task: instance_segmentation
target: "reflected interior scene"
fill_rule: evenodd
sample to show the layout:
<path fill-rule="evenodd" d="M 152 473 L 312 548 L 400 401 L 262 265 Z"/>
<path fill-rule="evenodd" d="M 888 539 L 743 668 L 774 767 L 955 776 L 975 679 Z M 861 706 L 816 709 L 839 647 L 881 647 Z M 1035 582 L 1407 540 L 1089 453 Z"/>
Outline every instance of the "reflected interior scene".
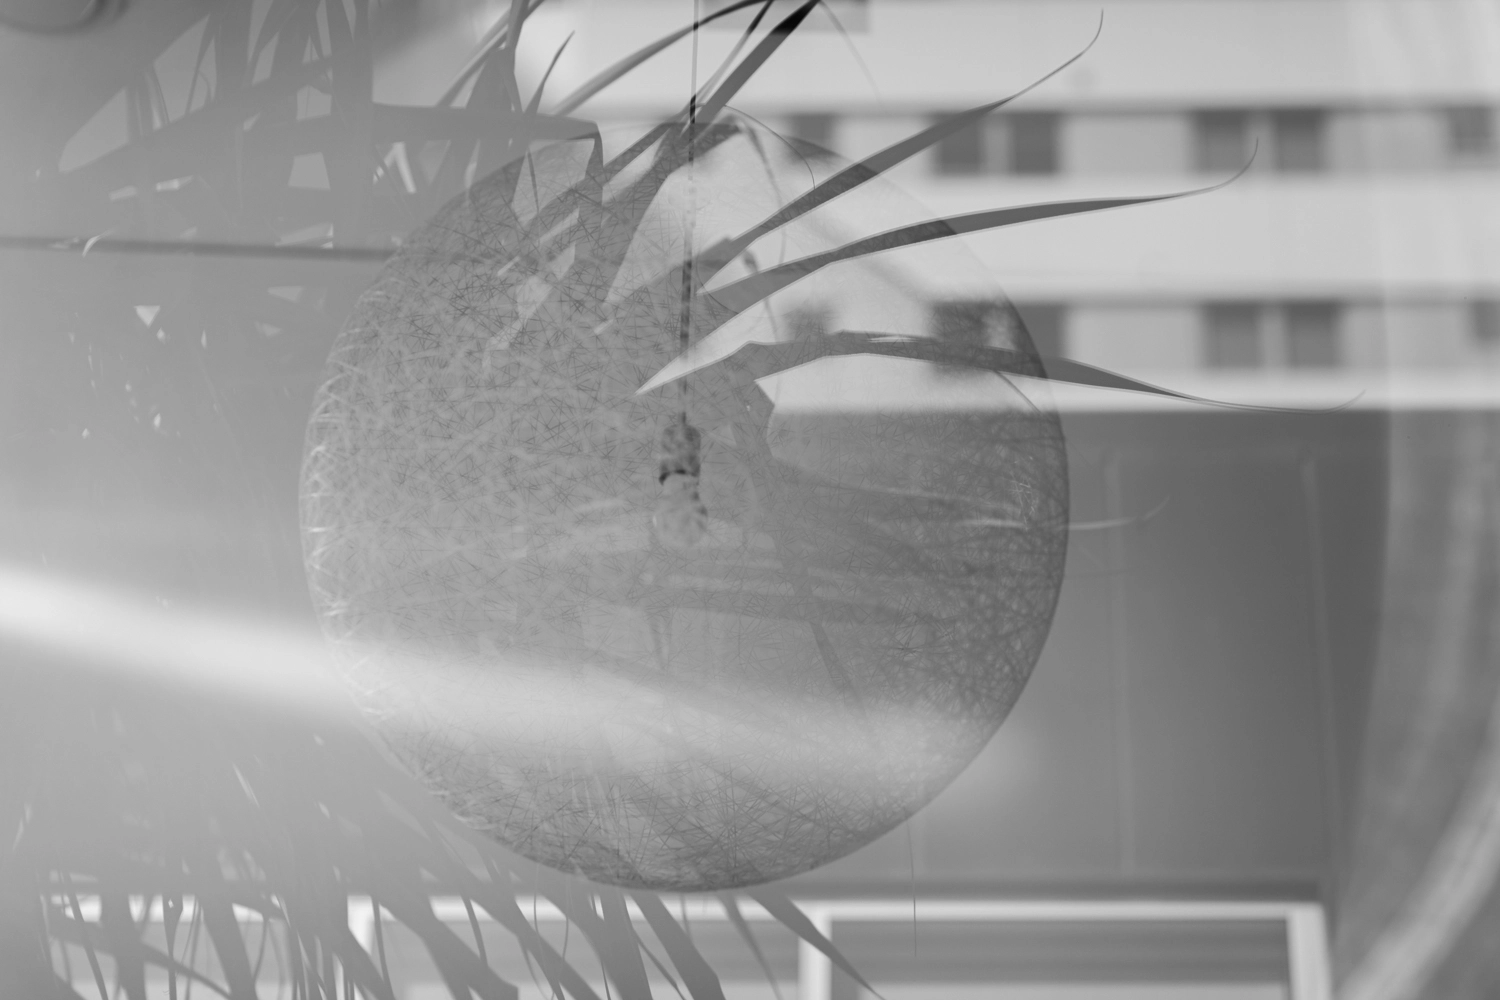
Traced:
<path fill-rule="evenodd" d="M 1500 984 L 1500 519 L 1500 7 L 1470 0 L 0 0 L 0 997 L 582 1000 L 1379 1000 L 1489 996 Z"/>

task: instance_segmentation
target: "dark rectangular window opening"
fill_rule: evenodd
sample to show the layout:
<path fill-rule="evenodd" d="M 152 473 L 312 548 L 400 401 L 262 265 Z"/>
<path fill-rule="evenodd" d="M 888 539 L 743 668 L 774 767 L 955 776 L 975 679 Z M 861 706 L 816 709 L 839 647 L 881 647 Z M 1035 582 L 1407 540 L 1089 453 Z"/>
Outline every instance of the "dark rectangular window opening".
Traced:
<path fill-rule="evenodd" d="M 954 300 L 933 303 L 931 311 L 931 335 L 938 340 L 958 348 L 970 348 L 992 346 L 1011 346 L 1014 342 L 1012 331 L 1017 321 L 1015 311 L 1007 302 L 993 300 Z M 984 369 L 963 365 L 938 364 L 938 371 L 957 376 L 984 374 Z"/>
<path fill-rule="evenodd" d="M 1238 369 L 1259 368 L 1264 362 L 1264 353 L 1261 341 L 1261 311 L 1257 305 L 1250 303 L 1216 303 L 1205 307 L 1206 360 L 1209 367 L 1220 369 Z"/>
<path fill-rule="evenodd" d="M 1324 170 L 1326 165 L 1324 134 L 1325 130 L 1325 113 L 1316 109 L 1278 110 L 1271 115 L 1274 142 L 1274 161 L 1277 170 L 1285 172 L 1316 172 Z"/>
<path fill-rule="evenodd" d="M 1008 116 L 1004 119 L 1010 130 L 1010 168 L 1012 173 L 1024 175 L 1043 175 L 1056 173 L 1058 169 L 1058 115 L 1050 113 L 1022 113 Z"/>
<path fill-rule="evenodd" d="M 1485 349 L 1493 349 L 1500 345 L 1500 299 L 1486 298 L 1472 301 L 1470 305 L 1470 320 L 1473 340 Z"/>
<path fill-rule="evenodd" d="M 1066 307 L 1059 303 L 1017 303 L 1015 309 L 1038 354 L 1044 357 L 1062 357 L 1066 355 L 1066 339 L 1065 335 Z"/>
<path fill-rule="evenodd" d="M 971 175 L 980 173 L 984 164 L 984 138 L 979 124 L 975 123 L 948 135 L 939 140 L 936 151 L 938 171 L 943 174 L 958 175 Z"/>
<path fill-rule="evenodd" d="M 820 159 L 832 156 L 836 122 L 835 115 L 828 113 L 800 113 L 790 116 L 785 137 L 798 155 L 811 159 Z"/>
<path fill-rule="evenodd" d="M 1287 303 L 1283 312 L 1287 342 L 1287 357 L 1289 365 L 1294 368 L 1334 368 L 1340 363 L 1339 324 L 1339 311 L 1336 304 L 1320 302 Z"/>
<path fill-rule="evenodd" d="M 1477 105 L 1449 108 L 1447 114 L 1449 152 L 1455 159 L 1464 160 L 1487 159 L 1496 153 L 1495 110 L 1489 106 Z"/>
<path fill-rule="evenodd" d="M 973 347 L 988 346 L 990 329 L 998 322 L 997 314 L 1001 308 L 1000 304 L 990 300 L 959 300 L 934 303 L 932 307 L 931 327 L 934 338 L 942 342 L 960 347 Z"/>
<path fill-rule="evenodd" d="M 1196 113 L 1194 123 L 1196 162 L 1198 170 L 1206 172 L 1236 171 L 1245 165 L 1250 153 L 1250 115 L 1243 111 L 1208 111 Z"/>

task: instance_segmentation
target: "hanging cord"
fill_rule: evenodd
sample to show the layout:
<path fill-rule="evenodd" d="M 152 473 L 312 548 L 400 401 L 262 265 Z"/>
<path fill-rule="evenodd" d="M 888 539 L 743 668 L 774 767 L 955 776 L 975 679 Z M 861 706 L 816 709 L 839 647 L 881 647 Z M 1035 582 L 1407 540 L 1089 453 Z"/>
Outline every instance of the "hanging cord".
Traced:
<path fill-rule="evenodd" d="M 700 0 L 693 0 L 693 30 L 691 36 L 691 64 L 690 95 L 688 111 L 688 149 L 687 153 L 688 209 L 685 238 L 685 255 L 683 271 L 682 294 L 679 328 L 679 353 L 685 352 L 690 345 L 690 332 L 692 316 L 692 299 L 694 292 L 694 273 L 693 242 L 697 200 L 695 164 L 699 47 L 699 16 Z M 683 425 L 687 425 L 688 378 L 680 381 L 681 418 Z"/>
<path fill-rule="evenodd" d="M 662 431 L 658 444 L 659 457 L 658 480 L 664 490 L 652 519 L 659 539 L 670 548 L 685 548 L 696 544 L 707 531 L 708 514 L 699 492 L 702 438 L 700 431 L 688 422 L 689 379 L 684 378 L 679 381 L 680 408 L 677 419 Z M 694 0 L 691 66 L 691 86 L 688 112 L 687 213 L 678 336 L 679 354 L 687 350 L 691 341 L 692 301 L 695 291 L 693 257 L 694 227 L 697 204 L 695 160 L 698 78 L 698 41 L 699 0 Z"/>

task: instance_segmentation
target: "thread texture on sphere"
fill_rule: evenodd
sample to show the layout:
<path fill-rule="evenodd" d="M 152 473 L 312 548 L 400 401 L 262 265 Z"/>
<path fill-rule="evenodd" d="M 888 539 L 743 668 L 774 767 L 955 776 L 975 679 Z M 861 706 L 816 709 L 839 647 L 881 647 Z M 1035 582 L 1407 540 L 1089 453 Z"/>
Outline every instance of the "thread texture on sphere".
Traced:
<path fill-rule="evenodd" d="M 837 359 L 756 383 L 723 360 L 653 392 L 635 391 L 681 351 L 683 320 L 694 343 L 710 332 L 768 341 L 806 335 L 817 295 L 906 336 L 924 304 L 869 259 L 841 262 L 727 319 L 714 289 L 790 258 L 836 247 L 865 216 L 851 209 L 796 221 L 739 255 L 683 309 L 682 259 L 760 221 L 814 180 L 767 133 L 731 120 L 704 134 L 691 167 L 670 136 L 609 177 L 589 142 L 558 142 L 476 184 L 413 234 L 363 297 L 334 347 L 307 437 L 302 504 L 308 575 L 322 620 L 361 702 L 396 754 L 469 823 L 538 862 L 618 885 L 688 891 L 737 887 L 795 874 L 850 853 L 912 815 L 975 757 L 1019 696 L 1048 633 L 1066 546 L 1067 484 L 1059 423 L 1002 377 L 892 359 Z M 940 401 L 961 390 L 994 399 L 981 409 L 857 406 L 853 386 L 877 377 Z M 859 197 L 900 202 L 888 184 L 872 182 Z M 1022 326 L 1004 334 L 1035 355 Z"/>

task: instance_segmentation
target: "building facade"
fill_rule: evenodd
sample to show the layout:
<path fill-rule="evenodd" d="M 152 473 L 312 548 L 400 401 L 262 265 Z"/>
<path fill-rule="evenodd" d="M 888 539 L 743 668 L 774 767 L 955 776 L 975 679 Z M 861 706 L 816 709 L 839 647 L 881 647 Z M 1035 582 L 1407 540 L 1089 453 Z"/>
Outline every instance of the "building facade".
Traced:
<path fill-rule="evenodd" d="M 1063 64 L 1100 32 L 1088 54 L 1005 108 L 889 172 L 892 180 L 936 214 L 953 215 L 1010 204 L 1186 191 L 1236 180 L 1217 190 L 1185 199 L 972 237 L 968 241 L 1019 308 L 1043 351 L 1203 390 L 1288 394 L 1288 379 L 1315 398 L 1444 396 L 1487 393 L 1500 358 L 1500 173 L 1500 72 L 1486 56 L 1500 43 L 1500 15 L 1487 3 L 1318 0 L 1291 2 L 1136 0 L 1110 5 L 1029 0 L 872 0 L 835 6 L 845 32 L 816 12 L 734 104 L 787 136 L 856 160 L 955 112 L 1017 92 Z M 691 16 L 690 3 L 575 4 L 544 13 L 529 30 L 560 38 L 577 29 L 548 86 L 567 90 L 567 75 L 609 62 L 602 52 L 646 43 Z M 684 47 L 664 53 L 588 106 L 602 121 L 648 119 L 680 105 L 693 75 Z M 924 288 L 931 330 L 969 337 L 994 324 L 989 290 L 965 287 L 911 254 L 899 261 Z M 704 31 L 698 58 L 705 77 L 736 38 L 743 12 L 731 25 Z"/>

